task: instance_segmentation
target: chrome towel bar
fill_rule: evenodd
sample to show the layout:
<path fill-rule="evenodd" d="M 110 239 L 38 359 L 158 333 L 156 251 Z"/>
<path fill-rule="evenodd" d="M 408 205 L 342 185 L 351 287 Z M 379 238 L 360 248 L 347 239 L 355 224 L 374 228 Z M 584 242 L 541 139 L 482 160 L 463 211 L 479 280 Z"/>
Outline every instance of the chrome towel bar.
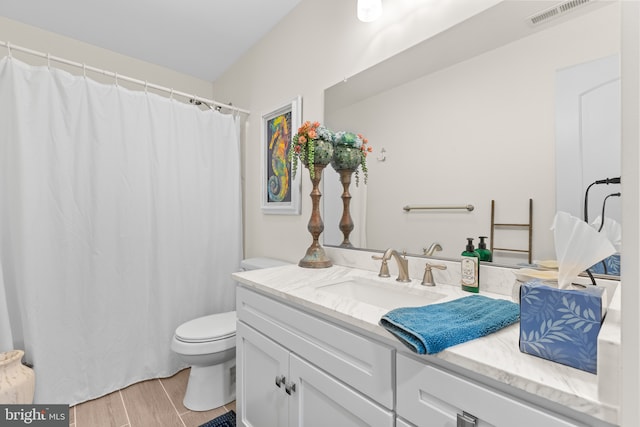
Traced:
<path fill-rule="evenodd" d="M 403 207 L 403 210 L 408 212 L 412 210 L 466 210 L 470 212 L 474 210 L 474 206 L 469 204 L 470 205 L 448 206 L 433 206 L 411 205 L 407 205 Z"/>

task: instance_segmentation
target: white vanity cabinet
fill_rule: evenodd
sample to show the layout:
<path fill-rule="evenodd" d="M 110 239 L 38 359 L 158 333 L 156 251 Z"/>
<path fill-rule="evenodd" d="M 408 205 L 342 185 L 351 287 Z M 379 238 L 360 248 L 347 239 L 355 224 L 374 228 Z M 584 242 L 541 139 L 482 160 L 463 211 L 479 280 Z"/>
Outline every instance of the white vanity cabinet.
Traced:
<path fill-rule="evenodd" d="M 614 427 L 618 419 L 618 408 L 598 399 L 599 381 L 608 379 L 521 353 L 518 347 L 519 330 L 515 325 L 483 338 L 446 349 L 440 354 L 432 356 L 416 355 L 378 324 L 384 309 L 354 298 L 325 292 L 324 287 L 347 280 L 380 281 L 376 271 L 361 270 L 338 265 L 325 269 L 307 269 L 292 265 L 272 269 L 234 273 L 237 283 L 237 379 L 236 402 L 239 425 L 255 427 L 326 426 L 467 427 Z M 437 290 L 451 299 L 467 295 L 456 286 L 441 285 Z M 366 254 L 367 262 L 372 254 Z"/>
<path fill-rule="evenodd" d="M 237 405 L 239 425 L 250 427 L 341 426 L 347 427 L 364 425 L 390 427 L 394 426 L 393 399 L 393 359 L 396 352 L 391 348 L 253 291 L 239 286 L 237 294 L 238 327 L 237 332 Z"/>
<path fill-rule="evenodd" d="M 457 375 L 398 353 L 396 368 L 397 416 L 412 423 L 398 422 L 397 426 L 464 427 L 509 427 L 513 426 L 526 427 L 573 427 L 584 426 L 520 401 L 500 392 L 490 389 Z"/>

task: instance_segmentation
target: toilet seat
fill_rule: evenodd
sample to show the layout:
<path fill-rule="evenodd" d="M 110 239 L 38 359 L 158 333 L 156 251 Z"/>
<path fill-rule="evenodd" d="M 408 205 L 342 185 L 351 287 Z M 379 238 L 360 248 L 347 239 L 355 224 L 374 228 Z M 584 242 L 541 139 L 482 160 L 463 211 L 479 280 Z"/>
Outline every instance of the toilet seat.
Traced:
<path fill-rule="evenodd" d="M 236 339 L 235 335 L 227 338 L 205 342 L 185 342 L 178 339 L 174 336 L 171 343 L 171 349 L 176 353 L 187 356 L 198 356 L 216 353 L 220 353 L 229 350 L 235 351 Z"/>
<path fill-rule="evenodd" d="M 175 337 L 180 341 L 187 343 L 201 343 L 221 340 L 226 338 L 235 337 L 236 331 L 236 311 L 220 313 L 197 318 L 184 323 L 177 328 L 175 332 Z"/>
<path fill-rule="evenodd" d="M 175 332 L 171 345 L 172 350 L 180 354 L 187 355 L 201 355 L 221 352 L 226 350 L 235 349 L 236 329 L 236 311 L 216 314 L 205 316 L 186 322 L 178 327 Z"/>

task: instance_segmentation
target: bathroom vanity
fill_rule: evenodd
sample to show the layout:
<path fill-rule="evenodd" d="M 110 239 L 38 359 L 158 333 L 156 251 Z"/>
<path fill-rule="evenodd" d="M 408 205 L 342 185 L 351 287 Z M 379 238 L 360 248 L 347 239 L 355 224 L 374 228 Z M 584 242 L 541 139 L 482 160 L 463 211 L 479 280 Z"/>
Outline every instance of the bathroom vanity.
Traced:
<path fill-rule="evenodd" d="M 324 269 L 305 269 L 294 265 L 233 274 L 237 282 L 237 404 L 239 425 L 260 427 L 309 426 L 525 426 L 608 426 L 618 424 L 618 407 L 601 396 L 599 389 L 608 387 L 599 376 L 521 353 L 518 348 L 519 326 L 515 324 L 491 335 L 449 348 L 435 355 L 418 356 L 378 325 L 379 318 L 394 306 L 401 306 L 404 298 L 443 302 L 468 295 L 455 286 L 439 284 L 434 288 L 421 287 L 419 279 L 407 284 L 379 278 L 373 262 L 363 269 L 335 266 Z M 495 298 L 511 299 L 511 292 L 488 286 L 482 294 Z M 372 285 L 369 295 L 362 293 L 362 285 Z M 410 265 L 419 267 L 420 263 L 410 261 Z M 414 267 L 411 277 L 420 271 Z M 450 267 L 450 277 L 456 276 Z"/>

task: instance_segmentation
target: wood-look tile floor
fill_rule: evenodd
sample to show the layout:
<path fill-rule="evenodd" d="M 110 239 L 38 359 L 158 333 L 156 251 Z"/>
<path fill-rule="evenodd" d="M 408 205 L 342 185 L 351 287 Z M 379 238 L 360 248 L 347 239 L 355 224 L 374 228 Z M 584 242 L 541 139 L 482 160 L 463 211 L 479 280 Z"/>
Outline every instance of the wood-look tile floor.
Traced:
<path fill-rule="evenodd" d="M 235 410 L 235 401 L 227 405 L 209 411 L 197 412 L 185 408 L 182 402 L 189 374 L 189 369 L 185 369 L 168 378 L 156 379 L 141 382 L 97 399 L 81 403 L 70 408 L 70 427 L 197 427 L 218 416 L 231 410 Z"/>

